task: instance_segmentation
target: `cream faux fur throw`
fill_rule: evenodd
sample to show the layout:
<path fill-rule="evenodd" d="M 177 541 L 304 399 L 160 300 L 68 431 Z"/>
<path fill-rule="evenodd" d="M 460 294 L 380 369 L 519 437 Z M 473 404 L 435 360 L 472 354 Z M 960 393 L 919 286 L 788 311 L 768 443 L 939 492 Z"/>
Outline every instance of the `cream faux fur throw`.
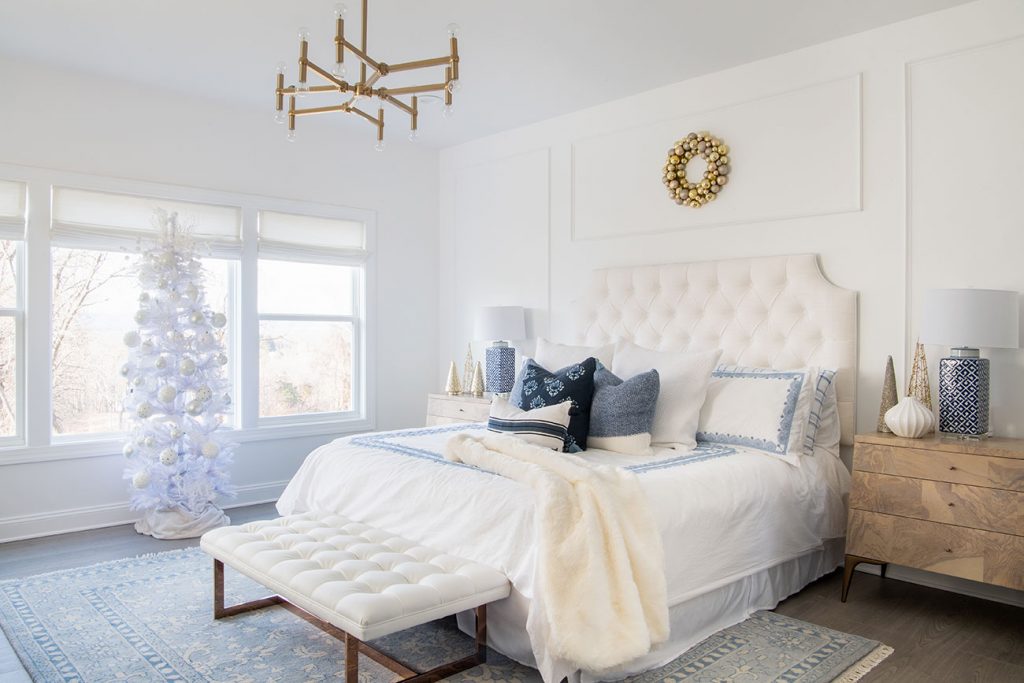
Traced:
<path fill-rule="evenodd" d="M 547 625 L 547 647 L 550 653 L 584 670 L 596 671 L 615 667 L 644 654 L 669 636 L 669 622 L 662 542 L 653 514 L 634 474 L 621 468 L 592 464 L 579 457 L 557 453 L 506 435 L 471 436 L 459 433 L 446 444 L 445 457 L 525 483 L 535 491 L 538 553 L 536 578 Z"/>

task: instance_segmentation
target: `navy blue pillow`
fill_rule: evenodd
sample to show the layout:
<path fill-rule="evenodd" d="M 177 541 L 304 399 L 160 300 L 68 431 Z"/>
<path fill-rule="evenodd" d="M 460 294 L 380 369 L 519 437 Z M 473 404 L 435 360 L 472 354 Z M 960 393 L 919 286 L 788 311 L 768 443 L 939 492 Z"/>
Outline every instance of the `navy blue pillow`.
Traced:
<path fill-rule="evenodd" d="M 565 451 L 569 452 L 578 449 L 585 450 L 589 431 L 590 413 L 594 390 L 594 378 L 597 362 L 593 357 L 553 372 L 544 368 L 531 359 L 525 363 L 516 384 L 522 390 L 512 398 L 516 405 L 523 410 L 530 410 L 545 406 L 554 405 L 567 401 L 572 401 Z"/>

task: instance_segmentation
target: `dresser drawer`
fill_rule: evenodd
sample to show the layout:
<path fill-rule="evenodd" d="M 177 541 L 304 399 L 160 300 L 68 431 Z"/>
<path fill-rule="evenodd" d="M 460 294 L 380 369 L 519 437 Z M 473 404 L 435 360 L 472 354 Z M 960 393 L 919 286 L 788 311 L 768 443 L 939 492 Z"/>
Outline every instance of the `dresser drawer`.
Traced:
<path fill-rule="evenodd" d="M 490 403 L 465 401 L 454 399 L 432 398 L 428 399 L 427 415 L 449 418 L 454 422 L 478 422 L 487 420 L 489 413 Z"/>
<path fill-rule="evenodd" d="M 1024 537 L 978 530 L 854 509 L 850 511 L 850 516 L 846 552 L 852 555 L 879 560 L 962 578 L 1024 590 Z"/>
<path fill-rule="evenodd" d="M 876 473 L 1024 492 L 1024 460 L 954 452 L 890 446 L 866 443 L 857 443 L 854 456 L 854 470 Z"/>
<path fill-rule="evenodd" d="M 1024 493 L 936 481 L 894 476 L 855 470 L 850 500 L 851 508 L 949 524 L 972 528 L 1024 536 Z"/>

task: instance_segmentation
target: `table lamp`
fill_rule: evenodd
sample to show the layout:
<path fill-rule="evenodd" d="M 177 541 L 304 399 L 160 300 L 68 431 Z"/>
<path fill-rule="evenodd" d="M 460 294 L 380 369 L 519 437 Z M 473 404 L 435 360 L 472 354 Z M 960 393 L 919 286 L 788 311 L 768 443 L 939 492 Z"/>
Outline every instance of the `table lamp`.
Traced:
<path fill-rule="evenodd" d="M 925 292 L 923 311 L 921 340 L 925 343 L 950 346 L 950 355 L 939 361 L 939 432 L 962 438 L 985 438 L 989 432 L 989 402 L 990 368 L 989 359 L 979 358 L 979 348 L 1017 348 L 1019 344 L 1019 310 L 1018 293 L 1014 291 L 982 289 L 936 289 Z"/>
<path fill-rule="evenodd" d="M 515 349 L 509 345 L 509 340 L 525 339 L 525 318 L 524 309 L 519 306 L 491 306 L 481 308 L 478 312 L 475 323 L 475 339 L 494 342 L 485 350 L 486 382 L 486 390 L 493 393 L 506 396 L 511 390 L 515 380 Z"/>

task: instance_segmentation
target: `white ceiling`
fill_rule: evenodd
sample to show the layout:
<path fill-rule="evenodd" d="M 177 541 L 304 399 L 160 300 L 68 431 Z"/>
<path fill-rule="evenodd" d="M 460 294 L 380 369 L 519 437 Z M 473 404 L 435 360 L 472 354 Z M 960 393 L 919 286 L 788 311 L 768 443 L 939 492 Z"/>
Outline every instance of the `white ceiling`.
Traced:
<path fill-rule="evenodd" d="M 463 85 L 454 119 L 443 121 L 436 110 L 422 115 L 421 141 L 430 146 L 450 145 L 690 78 L 967 2 L 958 0 L 622 0 L 370 0 L 369 54 L 390 63 L 446 54 L 446 25 L 453 20 L 461 25 L 460 50 Z M 306 25 L 311 32 L 310 58 L 328 66 L 332 60 L 333 0 L 3 0 L 0 4 L 0 54 L 267 109 L 271 117 L 274 66 L 280 59 L 293 63 L 297 53 L 296 27 Z M 348 0 L 350 36 L 358 23 L 360 0 Z M 367 126 L 353 117 L 337 116 L 340 126 Z M 392 86 L 410 74 L 395 74 L 383 83 Z M 324 105 L 332 103 L 331 96 L 321 96 Z"/>

